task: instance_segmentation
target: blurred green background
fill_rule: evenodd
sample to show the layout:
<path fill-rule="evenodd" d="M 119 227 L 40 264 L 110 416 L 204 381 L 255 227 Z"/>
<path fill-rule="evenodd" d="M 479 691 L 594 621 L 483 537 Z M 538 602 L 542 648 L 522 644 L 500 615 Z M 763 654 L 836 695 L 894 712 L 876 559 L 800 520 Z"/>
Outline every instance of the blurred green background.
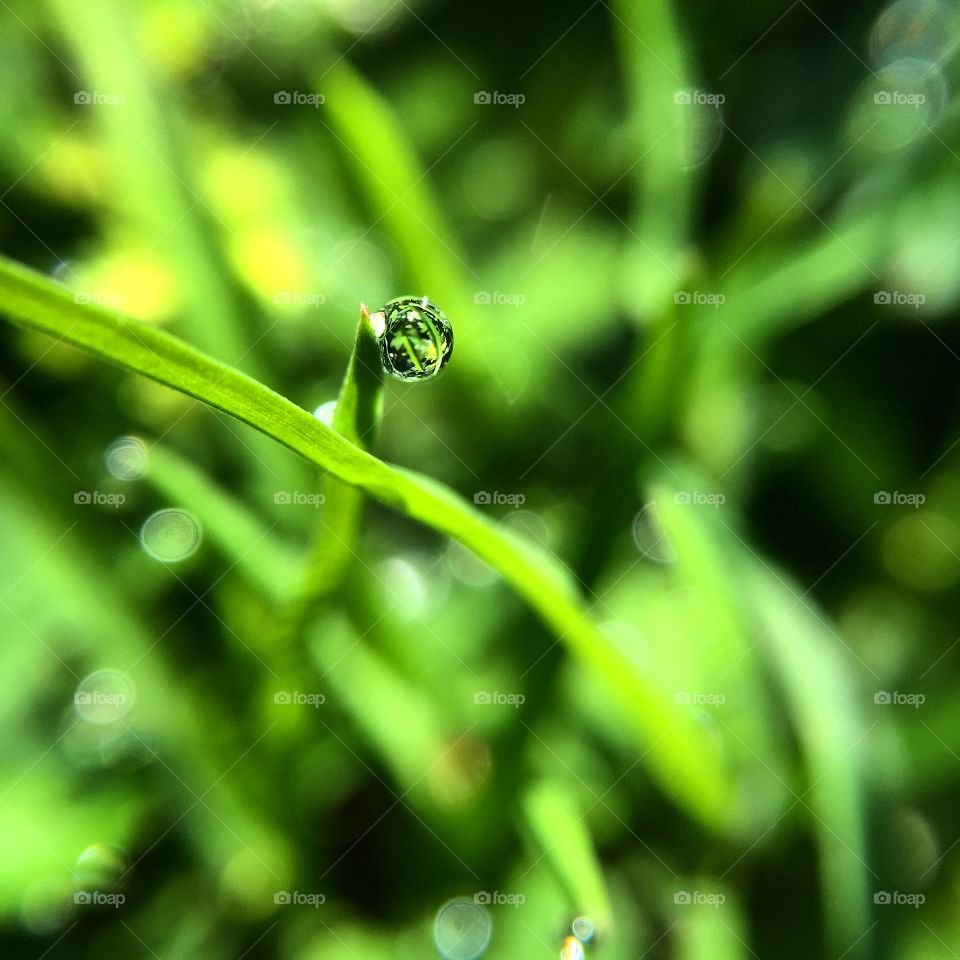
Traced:
<path fill-rule="evenodd" d="M 425 527 L 372 503 L 347 577 L 291 628 L 290 599 L 315 539 L 333 536 L 314 469 L 284 448 L 192 400 L 36 334 L 0 329 L 0 717 L 0 933 L 3 957 L 284 958 L 335 960 L 476 956 L 471 934 L 435 917 L 452 897 L 490 931 L 487 958 L 558 956 L 576 917 L 588 958 L 958 957 L 960 454 L 957 407 L 960 192 L 956 8 L 936 1 L 715 5 L 618 0 L 535 6 L 383 0 L 7 0 L 0 4 L 0 251 L 68 285 L 76 297 L 160 325 L 313 411 L 335 398 L 352 349 L 360 303 L 425 293 L 451 317 L 457 344 L 447 371 L 429 384 L 389 383 L 374 454 L 447 483 L 498 523 L 541 544 L 569 564 L 607 641 L 658 694 L 663 735 L 693 722 L 679 754 L 635 736 L 602 678 L 586 670 L 486 565 Z"/>

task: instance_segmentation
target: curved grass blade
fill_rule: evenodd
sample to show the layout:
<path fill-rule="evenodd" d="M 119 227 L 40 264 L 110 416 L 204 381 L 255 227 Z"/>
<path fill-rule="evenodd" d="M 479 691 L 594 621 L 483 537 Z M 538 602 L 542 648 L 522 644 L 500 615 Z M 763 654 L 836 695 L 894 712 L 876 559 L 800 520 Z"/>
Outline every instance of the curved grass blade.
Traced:
<path fill-rule="evenodd" d="M 493 523 L 448 488 L 416 473 L 383 463 L 263 384 L 207 356 L 164 331 L 104 309 L 75 302 L 67 289 L 9 260 L 0 260 L 0 307 L 18 323 L 66 341 L 123 368 L 137 372 L 190 395 L 250 425 L 352 485 L 439 532 L 459 541 L 501 574 L 610 694 L 645 747 L 647 765 L 662 787 L 692 815 L 714 829 L 726 830 L 731 786 L 729 776 L 709 737 L 690 716 L 678 717 L 653 677 L 642 672 L 608 642 L 584 609 L 571 574 L 559 561 L 537 546 Z"/>

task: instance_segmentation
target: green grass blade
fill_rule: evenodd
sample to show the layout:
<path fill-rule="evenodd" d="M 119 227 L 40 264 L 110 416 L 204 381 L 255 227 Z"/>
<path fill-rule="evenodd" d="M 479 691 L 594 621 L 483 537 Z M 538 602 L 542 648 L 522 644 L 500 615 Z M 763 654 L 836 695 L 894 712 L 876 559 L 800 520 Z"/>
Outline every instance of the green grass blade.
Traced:
<path fill-rule="evenodd" d="M 404 126 L 389 104 L 343 59 L 323 77 L 317 88 L 326 96 L 325 111 L 331 120 L 336 137 L 356 171 L 376 219 L 388 234 L 400 253 L 405 274 L 415 287 L 439 303 L 460 303 L 465 286 L 463 279 L 467 271 L 458 252 L 450 246 L 450 231 L 445 227 L 441 211 Z"/>
<path fill-rule="evenodd" d="M 292 591 L 290 603 L 281 618 L 278 643 L 285 648 L 292 644 L 319 598 L 333 589 L 341 580 L 355 555 L 361 521 L 363 502 L 363 492 L 329 476 L 324 486 L 324 501 L 320 522 L 310 556 Z M 333 430 L 365 450 L 371 445 L 382 408 L 383 394 L 383 367 L 378 340 L 371 325 L 369 309 L 362 305 L 354 348 L 336 404 L 333 420 Z"/>
<path fill-rule="evenodd" d="M 764 634 L 764 644 L 781 682 L 806 761 L 809 789 L 802 795 L 803 805 L 811 813 L 821 861 L 823 907 L 831 953 L 853 959 L 870 956 L 868 864 L 864 818 L 864 737 L 868 732 L 859 721 L 853 700 L 854 691 L 834 635 L 796 589 L 757 563 L 751 563 L 747 575 Z"/>

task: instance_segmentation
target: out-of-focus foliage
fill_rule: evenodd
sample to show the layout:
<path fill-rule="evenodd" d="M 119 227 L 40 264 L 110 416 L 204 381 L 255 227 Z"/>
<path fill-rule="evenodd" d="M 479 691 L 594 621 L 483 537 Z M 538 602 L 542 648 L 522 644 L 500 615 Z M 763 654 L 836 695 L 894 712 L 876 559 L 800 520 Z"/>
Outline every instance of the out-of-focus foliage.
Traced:
<path fill-rule="evenodd" d="M 0 930 L 4 957 L 167 956 L 333 959 L 553 956 L 577 933 L 589 958 L 956 957 L 960 760 L 956 586 L 960 578 L 960 469 L 955 374 L 960 358 L 960 131 L 957 119 L 959 11 L 944 0 L 767 7 L 608 0 L 591 6 L 468 5 L 426 0 L 10 0 L 0 5 L 0 251 L 63 285 L 60 293 L 4 267 L 0 300 L 20 327 L 1 327 L 0 400 L 0 828 Z M 452 320 L 457 348 L 445 372 L 427 383 L 383 383 L 382 409 L 358 310 L 404 294 L 429 295 Z M 233 371 L 244 372 L 334 428 L 327 432 Z M 172 333 L 208 356 L 184 352 L 112 312 Z M 154 380 L 172 384 L 266 429 L 263 435 Z M 102 364 L 125 356 L 155 381 Z M 546 550 L 575 574 L 574 594 Z"/>

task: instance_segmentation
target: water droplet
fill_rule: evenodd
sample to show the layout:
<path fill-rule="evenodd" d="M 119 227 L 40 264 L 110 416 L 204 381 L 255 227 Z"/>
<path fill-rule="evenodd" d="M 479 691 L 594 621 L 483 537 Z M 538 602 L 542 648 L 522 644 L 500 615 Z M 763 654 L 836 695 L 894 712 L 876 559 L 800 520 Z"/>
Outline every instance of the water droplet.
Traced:
<path fill-rule="evenodd" d="M 424 380 L 434 377 L 449 361 L 453 348 L 453 335 L 452 328 L 445 314 L 425 297 L 403 297 L 390 301 L 370 317 L 380 343 L 382 359 L 386 371 L 400 380 Z"/>
<path fill-rule="evenodd" d="M 458 898 L 448 902 L 439 910 L 434 923 L 434 938 L 437 948 L 446 960 L 475 960 L 482 955 L 489 943 L 492 929 L 492 923 L 488 912 L 484 906 L 468 899 Z"/>
<path fill-rule="evenodd" d="M 561 960 L 583 960 L 585 955 L 583 946 L 579 940 L 573 936 L 568 936 L 565 940 L 561 949 L 560 956 Z"/>
<path fill-rule="evenodd" d="M 572 931 L 575 937 L 581 941 L 586 942 L 590 940 L 594 933 L 594 923 L 588 916 L 579 916 L 572 922 Z"/>
<path fill-rule="evenodd" d="M 72 877 L 75 888 L 86 890 L 93 890 L 106 893 L 114 892 L 120 888 L 128 865 L 125 855 L 117 848 L 108 844 L 98 843 L 88 847 L 80 854 L 73 868 Z"/>
<path fill-rule="evenodd" d="M 724 123 L 722 109 L 718 103 L 701 101 L 693 97 L 690 102 L 675 106 L 674 111 L 679 133 L 678 151 L 680 164 L 686 169 L 693 169 L 702 165 L 714 154 L 720 143 L 724 129 Z"/>
<path fill-rule="evenodd" d="M 107 468 L 111 475 L 120 480 L 131 481 L 139 479 L 146 473 L 147 463 L 147 449 L 142 440 L 133 436 L 125 436 L 117 439 L 105 450 L 104 459 Z"/>
<path fill-rule="evenodd" d="M 122 719 L 132 708 L 135 698 L 135 692 L 132 680 L 126 674 L 110 669 L 103 669 L 90 674 L 79 683 L 74 694 L 74 709 L 82 719 L 94 724 L 109 724 Z"/>
<path fill-rule="evenodd" d="M 70 261 L 64 260 L 59 260 L 54 266 L 51 271 L 51 276 L 56 280 L 66 282 L 67 276 L 73 269 L 73 265 Z"/>
<path fill-rule="evenodd" d="M 143 549 L 152 557 L 160 562 L 171 563 L 186 559 L 196 551 L 201 541 L 201 529 L 199 523 L 194 516 L 186 511 L 178 509 L 163 509 L 149 516 L 141 528 L 140 539 Z"/>
<path fill-rule="evenodd" d="M 313 413 L 314 417 L 328 426 L 332 428 L 336 407 L 337 400 L 331 400 L 322 404 L 315 409 Z"/>
<path fill-rule="evenodd" d="M 477 588 L 487 588 L 499 580 L 499 573 L 456 541 L 451 541 L 445 554 L 444 559 L 448 570 L 458 581 L 470 587 Z"/>
<path fill-rule="evenodd" d="M 915 58 L 939 63 L 948 47 L 952 33 L 949 10 L 938 0 L 899 0 L 886 8 L 877 19 L 871 31 L 869 46 L 871 57 L 877 66 L 884 66 L 900 58 Z"/>
<path fill-rule="evenodd" d="M 670 563 L 675 562 L 677 558 L 676 553 L 661 520 L 655 502 L 650 502 L 643 507 L 634 518 L 633 529 L 633 535 L 635 543 L 640 553 L 649 559 L 659 563 Z"/>
<path fill-rule="evenodd" d="M 503 518 L 500 525 L 505 527 L 520 536 L 533 541 L 546 548 L 551 548 L 553 539 L 552 532 L 549 524 L 543 517 L 532 511 L 526 510 L 514 510 Z"/>

